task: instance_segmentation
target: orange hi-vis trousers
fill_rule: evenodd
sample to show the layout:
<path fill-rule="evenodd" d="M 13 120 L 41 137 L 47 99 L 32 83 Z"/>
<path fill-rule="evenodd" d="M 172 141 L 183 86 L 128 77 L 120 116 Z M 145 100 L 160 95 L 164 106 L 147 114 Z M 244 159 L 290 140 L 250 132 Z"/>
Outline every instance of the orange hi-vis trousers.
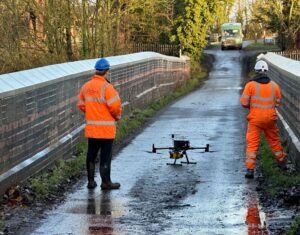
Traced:
<path fill-rule="evenodd" d="M 278 133 L 278 129 L 276 124 L 276 120 L 271 120 L 263 122 L 258 122 L 254 120 L 250 120 L 248 123 L 248 128 L 246 136 L 246 141 L 247 145 L 246 152 L 246 165 L 247 169 L 254 169 L 256 166 L 256 158 L 257 152 L 259 145 L 261 133 L 263 132 L 270 146 L 276 160 L 279 164 L 285 160 L 286 159 L 284 159 L 286 155 L 283 150 L 280 141 Z"/>

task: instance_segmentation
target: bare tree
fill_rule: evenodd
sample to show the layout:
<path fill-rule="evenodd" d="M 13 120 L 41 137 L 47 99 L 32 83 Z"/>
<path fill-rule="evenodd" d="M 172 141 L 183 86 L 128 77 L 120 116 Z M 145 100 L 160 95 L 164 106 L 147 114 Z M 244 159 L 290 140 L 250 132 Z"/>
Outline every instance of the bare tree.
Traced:
<path fill-rule="evenodd" d="M 283 50 L 295 46 L 296 36 L 300 29 L 300 2 L 297 0 L 264 0 L 262 1 L 256 1 L 254 4 L 254 11 L 253 22 L 261 24 L 267 29 L 273 32 L 278 34 L 279 38 L 280 45 Z"/>

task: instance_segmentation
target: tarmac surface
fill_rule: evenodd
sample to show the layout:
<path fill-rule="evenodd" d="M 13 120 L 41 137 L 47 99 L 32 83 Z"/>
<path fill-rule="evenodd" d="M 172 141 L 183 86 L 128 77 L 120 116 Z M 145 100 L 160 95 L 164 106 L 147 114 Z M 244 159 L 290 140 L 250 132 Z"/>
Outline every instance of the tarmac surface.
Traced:
<path fill-rule="evenodd" d="M 143 132 L 138 135 L 114 157 L 112 164 L 112 180 L 121 183 L 121 189 L 112 191 L 101 191 L 99 186 L 93 190 L 88 190 L 85 182 L 79 183 L 76 191 L 68 195 L 65 201 L 47 213 L 40 226 L 29 234 L 83 234 L 207 234 L 211 235 L 224 234 L 232 235 L 253 234 L 268 234 L 264 221 L 265 215 L 261 212 L 256 192 L 256 182 L 245 179 L 244 154 L 245 148 L 246 112 L 239 103 L 239 99 L 242 88 L 242 60 L 243 52 L 234 50 L 209 50 L 205 52 L 215 55 L 214 67 L 208 79 L 201 88 L 175 102 L 164 110 Z M 211 152 L 205 152 L 201 150 L 187 150 L 189 161 L 197 164 L 166 165 L 174 160 L 170 159 L 168 150 L 157 150 L 156 154 L 151 152 L 153 143 L 157 147 L 164 147 L 173 146 L 171 134 L 178 140 L 189 140 L 191 147 L 202 147 L 209 143 Z M 99 172 L 96 181 L 100 184 Z"/>

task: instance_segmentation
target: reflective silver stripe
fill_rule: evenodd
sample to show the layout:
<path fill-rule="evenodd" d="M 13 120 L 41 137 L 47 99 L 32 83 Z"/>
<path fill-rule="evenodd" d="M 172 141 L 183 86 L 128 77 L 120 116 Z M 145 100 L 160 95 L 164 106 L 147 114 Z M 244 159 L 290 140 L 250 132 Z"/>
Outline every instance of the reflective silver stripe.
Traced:
<path fill-rule="evenodd" d="M 116 100 L 120 99 L 118 94 L 117 96 L 116 94 L 116 96 L 107 101 L 108 106 L 109 105 L 116 101 Z"/>
<path fill-rule="evenodd" d="M 91 97 L 86 97 L 86 101 L 93 101 L 101 103 L 106 103 L 106 102 L 100 99 L 101 98 Z"/>
<path fill-rule="evenodd" d="M 249 102 L 242 102 L 242 105 L 249 105 Z"/>
<path fill-rule="evenodd" d="M 246 156 L 254 156 L 255 158 L 256 154 L 257 153 L 246 153 Z"/>
<path fill-rule="evenodd" d="M 86 103 L 84 101 L 80 100 L 78 101 L 78 105 L 84 105 Z"/>
<path fill-rule="evenodd" d="M 274 153 L 276 155 L 274 156 L 279 156 L 283 154 L 283 151 L 279 151 Z"/>
<path fill-rule="evenodd" d="M 274 88 L 274 84 L 275 83 L 271 82 L 271 97 L 261 97 L 260 94 L 260 84 L 256 82 L 256 95 L 251 98 L 253 100 L 268 101 L 273 101 L 274 99 L 274 92 L 275 94 Z"/>
<path fill-rule="evenodd" d="M 250 99 L 259 99 L 260 97 L 260 86 L 258 82 L 254 83 L 256 84 L 256 95 Z"/>
<path fill-rule="evenodd" d="M 82 93 L 84 97 L 85 95 L 85 83 L 82 88 Z"/>
<path fill-rule="evenodd" d="M 274 86 L 275 86 L 273 81 L 271 81 L 271 97 L 274 101 L 275 99 L 275 90 Z"/>
<path fill-rule="evenodd" d="M 116 122 L 114 121 L 86 121 L 86 124 L 97 125 L 116 125 Z"/>
<path fill-rule="evenodd" d="M 109 83 L 105 82 L 100 91 L 100 97 L 96 98 L 98 97 L 89 97 L 91 96 L 85 97 L 86 102 L 87 101 L 93 101 L 101 103 L 103 103 L 107 104 L 107 100 L 106 102 L 104 94 L 106 87 L 107 87 Z M 113 100 L 111 103 L 114 102 Z"/>
<path fill-rule="evenodd" d="M 105 82 L 101 89 L 100 94 L 100 100 L 102 100 L 105 104 L 106 100 L 105 102 L 105 97 L 104 93 L 105 95 L 105 90 L 109 83 Z"/>
<path fill-rule="evenodd" d="M 273 101 L 274 99 L 275 98 L 270 98 L 258 97 L 254 97 L 250 100 L 254 100 L 267 101 Z"/>
<path fill-rule="evenodd" d="M 250 97 L 251 96 L 247 95 L 244 94 L 240 97 L 243 98 L 249 99 Z"/>
<path fill-rule="evenodd" d="M 106 103 L 106 101 L 104 97 L 104 93 L 106 88 L 108 84 L 106 81 L 103 86 L 101 88 L 100 93 L 100 97 L 96 98 L 98 97 L 85 97 L 87 101 L 93 101 L 101 103 Z"/>
<path fill-rule="evenodd" d="M 91 97 L 85 97 L 85 100 L 88 101 L 97 101 L 98 99 L 99 98 Z"/>
<path fill-rule="evenodd" d="M 246 159 L 246 162 L 249 163 L 255 163 L 257 162 L 253 159 Z"/>
<path fill-rule="evenodd" d="M 275 104 L 268 105 L 256 104 L 251 103 L 250 106 L 255 107 L 262 108 L 263 109 L 274 108 L 275 106 Z"/>

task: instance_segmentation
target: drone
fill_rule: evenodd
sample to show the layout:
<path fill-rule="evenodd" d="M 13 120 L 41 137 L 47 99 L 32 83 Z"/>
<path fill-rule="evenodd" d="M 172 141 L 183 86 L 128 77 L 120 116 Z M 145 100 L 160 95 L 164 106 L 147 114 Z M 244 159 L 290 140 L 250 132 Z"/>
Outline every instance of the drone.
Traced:
<path fill-rule="evenodd" d="M 196 162 L 193 162 L 189 161 L 187 153 L 188 150 L 203 149 L 204 149 L 204 152 L 210 152 L 209 149 L 209 144 L 205 144 L 207 145 L 204 147 L 191 147 L 190 144 L 189 140 L 177 139 L 175 139 L 175 135 L 173 133 L 171 136 L 173 140 L 173 146 L 171 147 L 155 147 L 154 143 L 152 146 L 152 153 L 157 153 L 157 150 L 169 149 L 169 156 L 171 159 L 175 159 L 173 163 L 167 163 L 167 165 L 182 165 L 182 163 L 187 164 L 196 164 Z M 186 161 L 181 161 L 181 164 L 176 163 L 177 160 L 182 158 L 185 157 L 186 159 Z"/>

